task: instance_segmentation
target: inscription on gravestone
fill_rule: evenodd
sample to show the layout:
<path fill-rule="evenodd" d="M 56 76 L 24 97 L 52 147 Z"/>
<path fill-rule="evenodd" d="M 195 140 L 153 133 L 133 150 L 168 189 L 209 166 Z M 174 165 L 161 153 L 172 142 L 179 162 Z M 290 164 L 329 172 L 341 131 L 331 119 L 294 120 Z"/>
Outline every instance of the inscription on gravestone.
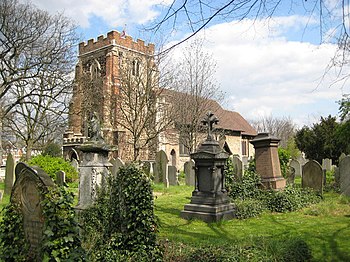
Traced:
<path fill-rule="evenodd" d="M 36 261 L 38 255 L 44 222 L 40 201 L 42 200 L 43 194 L 48 187 L 54 186 L 54 184 L 50 177 L 42 170 L 38 168 L 32 168 L 23 163 L 19 163 L 16 167 L 16 182 L 15 182 L 11 197 L 11 202 L 19 206 L 23 217 L 23 227 L 26 238 L 30 246 L 29 249 L 29 261 Z"/>

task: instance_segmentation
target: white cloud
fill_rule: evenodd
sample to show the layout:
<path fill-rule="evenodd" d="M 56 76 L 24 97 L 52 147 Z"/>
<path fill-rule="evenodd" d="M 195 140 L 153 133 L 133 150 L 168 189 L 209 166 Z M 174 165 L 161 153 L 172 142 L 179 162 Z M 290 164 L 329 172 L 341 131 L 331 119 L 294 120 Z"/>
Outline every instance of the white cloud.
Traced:
<path fill-rule="evenodd" d="M 131 24 L 133 23 L 138 24 L 142 24 L 150 21 L 156 17 L 159 14 L 155 7 L 161 4 L 166 6 L 168 1 L 160 0 L 150 0 L 146 1 L 140 0 L 117 0 L 111 1 L 89 0 L 32 0 L 32 3 L 39 7 L 52 13 L 61 12 L 63 9 L 66 15 L 72 18 L 83 28 L 91 27 L 89 19 L 94 16 L 102 19 L 110 26 L 121 26 L 126 23 Z"/>

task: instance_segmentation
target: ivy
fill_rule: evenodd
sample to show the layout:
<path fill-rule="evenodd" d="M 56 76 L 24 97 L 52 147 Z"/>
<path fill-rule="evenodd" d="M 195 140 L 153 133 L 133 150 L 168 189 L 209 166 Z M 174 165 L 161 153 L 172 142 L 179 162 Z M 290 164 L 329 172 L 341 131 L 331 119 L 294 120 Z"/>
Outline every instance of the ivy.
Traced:
<path fill-rule="evenodd" d="M 73 193 L 67 191 L 62 185 L 61 187 L 52 187 L 44 194 L 44 199 L 41 203 L 43 210 L 43 215 L 45 220 L 41 250 L 43 261 L 84 261 L 84 252 L 81 246 L 78 229 L 78 225 L 75 219 L 75 212 L 73 208 L 73 202 L 74 198 Z"/>
<path fill-rule="evenodd" d="M 21 213 L 19 207 L 14 204 L 10 203 L 2 211 L 3 216 L 0 225 L 0 261 L 16 262 L 19 261 L 26 261 L 27 253 L 29 249 L 29 246 L 25 239 L 25 236 L 23 226 L 23 218 Z"/>

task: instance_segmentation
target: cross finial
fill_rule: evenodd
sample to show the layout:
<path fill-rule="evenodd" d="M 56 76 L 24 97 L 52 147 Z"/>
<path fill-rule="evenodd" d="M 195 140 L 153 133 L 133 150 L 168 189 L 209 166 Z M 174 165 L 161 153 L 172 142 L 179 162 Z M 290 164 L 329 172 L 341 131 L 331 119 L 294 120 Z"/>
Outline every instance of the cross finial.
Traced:
<path fill-rule="evenodd" d="M 204 125 L 208 125 L 208 135 L 207 140 L 212 140 L 213 138 L 212 133 L 214 124 L 218 124 L 219 120 L 210 110 L 206 115 L 206 116 L 202 121 L 202 122 Z"/>

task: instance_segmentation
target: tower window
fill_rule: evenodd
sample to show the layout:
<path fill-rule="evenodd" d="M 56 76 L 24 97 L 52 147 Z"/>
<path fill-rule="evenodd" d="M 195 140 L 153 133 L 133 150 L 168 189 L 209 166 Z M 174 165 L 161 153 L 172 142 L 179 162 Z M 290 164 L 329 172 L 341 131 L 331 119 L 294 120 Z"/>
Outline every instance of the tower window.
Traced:
<path fill-rule="evenodd" d="M 140 64 L 138 60 L 134 60 L 132 63 L 132 75 L 135 76 L 139 76 Z"/>

